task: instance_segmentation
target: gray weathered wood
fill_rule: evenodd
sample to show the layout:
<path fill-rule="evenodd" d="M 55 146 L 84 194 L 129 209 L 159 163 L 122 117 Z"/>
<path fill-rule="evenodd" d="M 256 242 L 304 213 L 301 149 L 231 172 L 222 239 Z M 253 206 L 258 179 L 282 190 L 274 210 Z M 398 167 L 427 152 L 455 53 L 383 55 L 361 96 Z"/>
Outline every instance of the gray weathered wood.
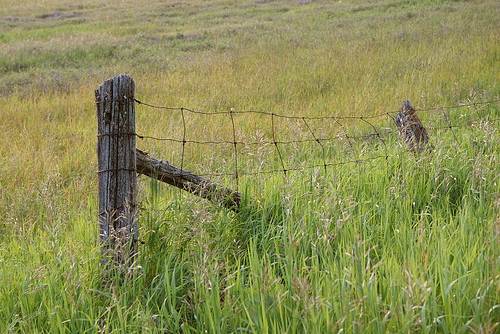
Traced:
<path fill-rule="evenodd" d="M 234 211 L 238 211 L 240 204 L 240 195 L 239 193 L 215 184 L 208 180 L 185 170 L 178 169 L 167 162 L 153 158 L 141 150 L 137 149 L 136 155 L 137 159 L 137 169 L 138 173 L 143 174 L 192 193 L 196 195 L 214 202 Z"/>
<path fill-rule="evenodd" d="M 402 106 L 400 111 L 395 118 L 395 122 L 398 128 L 401 139 L 405 142 L 410 150 L 414 152 L 421 152 L 427 147 L 429 139 L 428 134 L 425 128 L 420 120 L 416 115 L 416 111 L 411 105 L 410 101 L 405 101 Z"/>
<path fill-rule="evenodd" d="M 131 265 L 137 249 L 138 229 L 136 218 L 136 197 L 137 185 L 136 162 L 135 112 L 134 99 L 134 80 L 126 75 L 119 75 L 102 83 L 95 92 L 98 124 L 98 138 L 97 145 L 99 176 L 99 225 L 100 239 L 104 256 L 104 262 L 111 258 L 115 264 L 126 267 Z"/>

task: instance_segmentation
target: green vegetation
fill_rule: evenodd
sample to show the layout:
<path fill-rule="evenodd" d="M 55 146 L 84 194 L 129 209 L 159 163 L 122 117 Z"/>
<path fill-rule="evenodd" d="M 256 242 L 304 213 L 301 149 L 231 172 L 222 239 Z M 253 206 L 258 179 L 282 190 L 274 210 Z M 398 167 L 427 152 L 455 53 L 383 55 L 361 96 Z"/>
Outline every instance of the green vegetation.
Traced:
<path fill-rule="evenodd" d="M 394 136 L 386 138 L 385 146 L 377 140 L 356 143 L 353 153 L 345 142 L 328 143 L 326 159 L 340 163 L 325 172 L 320 168 L 297 173 L 241 177 L 240 188 L 245 194 L 244 210 L 236 215 L 141 176 L 140 254 L 134 278 L 109 290 L 101 287 L 97 233 L 94 88 L 105 78 L 123 71 L 135 77 L 138 97 L 146 101 L 205 110 L 254 109 L 301 115 L 372 115 L 397 109 L 406 97 L 421 108 L 498 99 L 500 34 L 498 1 L 314 1 L 301 5 L 296 1 L 133 1 L 84 1 L 79 6 L 68 0 L 25 1 L 0 0 L 0 284 L 0 332 L 30 333 L 233 332 L 462 333 L 495 333 L 500 323 L 498 241 L 500 230 L 498 103 L 464 108 L 450 112 L 451 123 L 464 126 L 454 131 L 440 130 L 430 132 L 434 152 L 418 157 L 403 151 Z M 201 173 L 232 172 L 232 147 L 186 146 L 185 167 Z M 163 137 L 181 137 L 182 123 L 179 113 L 148 110 L 138 105 L 138 132 Z M 231 139 L 230 119 L 189 115 L 186 126 L 191 139 Z M 281 167 L 271 144 L 263 147 L 240 147 L 241 171 Z M 288 167 L 323 163 L 321 149 L 308 143 L 281 148 Z M 255 141 L 270 137 L 269 118 L 247 115 L 236 118 L 239 139 Z M 138 146 L 177 164 L 180 160 L 180 145 L 139 140 Z M 302 123 L 278 121 L 279 138 L 311 137 Z M 331 136 L 342 132 L 337 125 L 317 121 L 310 124 L 320 134 Z M 425 124 L 438 127 L 448 125 L 440 112 L 420 114 Z M 352 132 L 364 133 L 371 128 L 355 121 L 342 124 Z M 389 158 L 354 164 L 343 161 L 388 154 Z M 389 127 L 388 120 L 374 121 L 377 127 Z M 230 177 L 217 180 L 235 186 Z"/>

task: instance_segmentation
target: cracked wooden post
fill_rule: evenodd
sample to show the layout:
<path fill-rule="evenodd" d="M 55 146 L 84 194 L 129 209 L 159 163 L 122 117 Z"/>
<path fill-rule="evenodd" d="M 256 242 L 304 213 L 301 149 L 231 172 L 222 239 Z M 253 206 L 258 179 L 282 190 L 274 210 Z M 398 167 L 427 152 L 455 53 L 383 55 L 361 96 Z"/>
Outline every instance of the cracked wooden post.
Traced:
<path fill-rule="evenodd" d="M 429 139 L 428 134 L 425 128 L 420 120 L 416 114 L 416 110 L 412 107 L 411 103 L 407 99 L 403 104 L 400 111 L 395 118 L 395 122 L 398 128 L 401 139 L 405 142 L 411 152 L 421 152 L 427 147 Z"/>
<path fill-rule="evenodd" d="M 103 253 L 103 263 L 126 272 L 132 264 L 137 251 L 138 229 L 136 218 L 137 205 L 136 200 L 137 194 L 135 116 L 134 93 L 134 82 L 132 78 L 126 75 L 119 75 L 102 83 L 96 91 L 96 103 L 98 127 L 97 151 L 98 157 L 99 211 L 99 226 L 100 240 Z"/>

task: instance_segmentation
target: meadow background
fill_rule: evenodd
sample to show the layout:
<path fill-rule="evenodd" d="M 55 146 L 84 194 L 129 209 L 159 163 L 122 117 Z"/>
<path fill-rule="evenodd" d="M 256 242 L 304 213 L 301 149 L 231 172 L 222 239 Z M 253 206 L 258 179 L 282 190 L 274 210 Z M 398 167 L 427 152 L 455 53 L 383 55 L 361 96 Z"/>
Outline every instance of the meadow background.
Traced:
<path fill-rule="evenodd" d="M 39 333 L 225 332 L 285 333 L 365 332 L 496 333 L 500 319 L 500 285 L 498 239 L 500 231 L 498 103 L 462 108 L 449 114 L 454 124 L 467 125 L 453 135 L 448 131 L 430 133 L 434 152 L 417 157 L 402 150 L 395 138 L 388 138 L 384 149 L 379 142 L 360 143 L 351 154 L 342 143 L 328 147 L 328 158 L 335 161 L 388 153 L 390 159 L 333 167 L 325 174 L 321 169 L 292 174 L 286 179 L 279 175 L 242 178 L 240 188 L 246 195 L 242 212 L 235 214 L 141 177 L 140 253 L 136 278 L 110 290 L 100 286 L 97 237 L 97 176 L 94 90 L 102 81 L 118 73 L 128 73 L 135 78 L 138 98 L 164 105 L 184 106 L 200 110 L 255 109 L 294 115 L 366 116 L 398 109 L 405 98 L 422 108 L 499 99 L 500 6 L 497 1 L 382 0 L 378 1 L 132 1 L 0 0 L 0 332 Z M 187 148 L 185 166 L 200 172 L 232 171 L 231 148 L 206 148 L 193 145 Z M 158 136 L 180 136 L 180 114 L 137 109 L 137 131 Z M 193 138 L 230 139 L 229 120 L 191 118 L 188 125 Z M 237 119 L 238 137 L 251 139 L 269 136 L 268 120 L 247 116 Z M 244 149 L 240 168 L 248 171 L 277 161 L 271 146 L 260 149 Z M 285 151 L 288 165 L 321 162 L 321 152 L 313 146 L 295 146 Z M 179 161 L 179 147 L 171 144 L 139 141 L 138 146 L 174 163 Z M 301 125 L 280 124 L 280 136 L 305 136 L 307 132 Z M 339 133 L 337 125 L 320 122 L 312 125 L 322 133 Z M 445 124 L 441 116 L 421 115 L 426 125 Z M 365 131 L 358 123 L 344 124 L 352 131 Z M 218 180 L 234 187 L 233 179 Z M 376 123 L 380 127 L 390 126 L 387 120 Z"/>

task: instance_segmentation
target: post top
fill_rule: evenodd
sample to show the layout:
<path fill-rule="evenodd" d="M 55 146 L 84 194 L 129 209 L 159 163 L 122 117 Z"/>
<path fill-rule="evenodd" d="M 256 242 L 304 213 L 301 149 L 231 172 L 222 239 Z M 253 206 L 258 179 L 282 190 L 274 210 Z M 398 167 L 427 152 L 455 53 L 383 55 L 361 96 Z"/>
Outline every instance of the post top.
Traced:
<path fill-rule="evenodd" d="M 119 74 L 115 76 L 104 81 L 99 87 L 100 88 L 106 86 L 111 85 L 115 82 L 121 83 L 123 84 L 128 82 L 134 85 L 134 81 L 132 77 L 130 75 L 126 74 Z"/>
<path fill-rule="evenodd" d="M 410 112 L 410 113 L 415 111 L 415 110 L 411 104 L 412 103 L 408 100 L 405 100 L 403 103 L 402 108 L 401 106 L 401 111 L 405 113 L 406 112 Z"/>

